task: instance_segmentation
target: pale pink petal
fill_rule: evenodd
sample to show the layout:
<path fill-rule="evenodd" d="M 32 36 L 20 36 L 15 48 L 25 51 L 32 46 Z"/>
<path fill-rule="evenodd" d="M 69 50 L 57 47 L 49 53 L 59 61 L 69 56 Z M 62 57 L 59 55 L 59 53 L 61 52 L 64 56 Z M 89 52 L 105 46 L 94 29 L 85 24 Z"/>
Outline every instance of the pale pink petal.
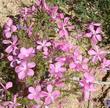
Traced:
<path fill-rule="evenodd" d="M 25 78 L 25 73 L 23 72 L 19 72 L 18 74 L 18 78 L 22 80 L 23 79 Z"/>
<path fill-rule="evenodd" d="M 34 93 L 35 91 L 35 89 L 33 87 L 29 87 L 28 89 L 30 93 Z"/>
<path fill-rule="evenodd" d="M 64 23 L 65 25 L 68 24 L 69 20 L 69 17 L 65 17 L 67 18 L 64 18 Z"/>
<path fill-rule="evenodd" d="M 89 99 L 90 93 L 88 90 L 85 90 L 84 93 L 84 100 L 87 101 Z"/>
<path fill-rule="evenodd" d="M 6 38 L 10 38 L 11 36 L 11 32 L 6 32 L 5 34 Z"/>
<path fill-rule="evenodd" d="M 8 44 L 13 43 L 9 40 L 3 40 L 4 45 L 5 44 Z"/>
<path fill-rule="evenodd" d="M 13 23 L 13 20 L 10 18 L 9 18 L 6 24 L 10 27 Z"/>
<path fill-rule="evenodd" d="M 17 30 L 17 27 L 14 25 L 11 26 L 11 31 L 14 32 Z"/>
<path fill-rule="evenodd" d="M 51 46 L 51 42 L 48 42 L 44 45 L 48 47 Z"/>
<path fill-rule="evenodd" d="M 91 49 L 88 51 L 89 56 L 90 55 L 95 55 L 96 54 L 95 50 Z"/>
<path fill-rule="evenodd" d="M 41 44 L 40 46 L 39 44 L 37 47 L 38 50 L 41 50 L 42 48 Z"/>
<path fill-rule="evenodd" d="M 95 56 L 92 58 L 92 62 L 94 62 L 94 63 L 99 59 Z"/>
<path fill-rule="evenodd" d="M 12 36 L 13 43 L 16 44 L 17 40 L 18 42 L 18 38 L 15 34 L 15 36 Z"/>
<path fill-rule="evenodd" d="M 99 33 L 101 33 L 101 28 L 99 26 L 96 30 L 97 35 Z"/>
<path fill-rule="evenodd" d="M 96 35 L 97 40 L 100 41 L 102 40 L 102 36 L 100 35 Z"/>
<path fill-rule="evenodd" d="M 60 30 L 59 33 L 60 37 L 63 37 L 65 35 L 63 30 Z"/>
<path fill-rule="evenodd" d="M 33 98 L 34 100 L 34 95 L 33 94 L 29 94 L 28 97 L 28 99 L 32 100 Z"/>
<path fill-rule="evenodd" d="M 33 68 L 37 65 L 33 62 L 29 63 L 28 64 L 28 68 Z"/>
<path fill-rule="evenodd" d="M 29 48 L 28 51 L 28 53 L 30 53 L 34 54 L 35 52 L 36 51 L 32 48 Z"/>
<path fill-rule="evenodd" d="M 94 33 L 95 32 L 94 27 L 94 26 L 95 25 L 91 24 L 89 26 L 90 31 L 92 31 Z"/>
<path fill-rule="evenodd" d="M 69 67 L 72 69 L 74 69 L 76 67 L 75 63 L 70 63 Z"/>
<path fill-rule="evenodd" d="M 40 95 L 41 97 L 45 97 L 48 96 L 48 93 L 44 91 L 42 91 Z"/>
<path fill-rule="evenodd" d="M 97 41 L 96 35 L 94 35 L 91 40 L 92 44 L 97 44 L 98 43 L 98 39 Z"/>
<path fill-rule="evenodd" d="M 27 75 L 29 76 L 33 76 L 34 75 L 34 71 L 32 69 L 28 69 Z"/>
<path fill-rule="evenodd" d="M 52 85 L 48 85 L 47 88 L 47 90 L 50 94 L 52 92 L 53 88 L 53 86 Z"/>
<path fill-rule="evenodd" d="M 47 105 L 51 103 L 52 101 L 50 97 L 46 97 L 48 98 L 45 98 L 45 102 Z"/>
<path fill-rule="evenodd" d="M 12 52 L 13 48 L 11 45 L 9 46 L 5 49 L 5 52 L 10 53 Z"/>
<path fill-rule="evenodd" d="M 9 56 L 7 57 L 9 61 L 12 61 L 13 60 L 13 56 Z"/>
<path fill-rule="evenodd" d="M 57 90 L 55 91 L 54 92 L 53 90 L 52 95 L 55 99 L 59 97 L 60 96 L 60 92 Z"/>
<path fill-rule="evenodd" d="M 41 90 L 41 86 L 36 86 L 36 92 L 40 92 Z"/>
<path fill-rule="evenodd" d="M 12 82 L 8 82 L 7 84 L 6 82 L 6 89 L 8 89 L 12 87 L 13 85 L 13 83 Z"/>
<path fill-rule="evenodd" d="M 37 41 L 37 44 L 42 45 L 42 42 L 41 41 Z"/>

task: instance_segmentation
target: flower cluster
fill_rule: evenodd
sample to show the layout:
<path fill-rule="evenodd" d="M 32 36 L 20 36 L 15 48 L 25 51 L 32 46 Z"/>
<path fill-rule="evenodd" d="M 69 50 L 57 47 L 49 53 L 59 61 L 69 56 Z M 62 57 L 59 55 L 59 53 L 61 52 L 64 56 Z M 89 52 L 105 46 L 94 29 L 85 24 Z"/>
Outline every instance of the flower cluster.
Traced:
<path fill-rule="evenodd" d="M 70 77 L 70 80 L 73 75 L 76 72 L 80 74 L 82 74 L 78 76 L 82 79 L 78 83 L 82 89 L 82 92 L 84 96 L 84 100 L 86 100 L 90 99 L 90 92 L 96 91 L 95 90 L 95 78 L 91 70 L 95 70 L 93 69 L 97 67 L 90 66 L 92 65 L 90 64 L 97 65 L 98 63 L 97 70 L 107 72 L 110 68 L 110 60 L 107 59 L 107 51 L 103 50 L 98 44 L 102 39 L 102 34 L 101 25 L 98 23 L 92 23 L 87 27 L 87 31 L 85 31 L 84 36 L 85 34 L 84 38 L 89 38 L 89 39 L 91 43 L 89 43 L 91 47 L 90 47 L 85 51 L 81 49 L 82 47 L 76 43 L 72 42 L 72 37 L 74 41 L 78 41 L 77 40 L 74 36 L 71 37 L 73 28 L 75 32 L 75 25 L 72 25 L 72 24 L 69 17 L 65 17 L 64 13 L 60 12 L 58 6 L 50 6 L 44 1 L 46 0 L 38 0 L 30 7 L 24 7 L 20 12 L 20 17 L 19 22 L 22 22 L 23 24 L 16 22 L 14 22 L 10 17 L 7 22 L 4 26 L 4 30 L 3 32 L 4 38 L 3 43 L 5 46 L 5 50 L 7 58 L 10 63 L 10 66 L 14 69 L 16 74 L 17 74 L 19 81 L 24 82 L 24 86 L 26 90 L 28 88 L 25 98 L 33 102 L 30 102 L 28 107 L 31 108 L 49 108 L 50 104 L 51 104 L 57 101 L 62 94 L 61 88 L 67 88 L 65 87 L 66 83 L 66 75 Z M 51 39 L 50 37 L 46 38 L 41 36 L 42 37 L 35 35 L 37 34 L 34 30 L 35 21 L 34 16 L 39 10 L 41 10 L 49 15 L 51 21 L 55 24 L 57 28 L 56 37 Z M 21 105 L 17 100 L 18 99 L 24 98 L 19 95 L 20 93 L 13 95 L 13 101 L 7 101 L 3 102 L 0 108 L 4 107 L 15 108 Z M 28 48 L 19 44 L 21 44 L 19 33 L 21 31 L 22 31 L 26 34 L 25 38 L 29 39 L 32 41 L 33 47 L 28 42 L 24 44 L 29 44 L 30 48 L 29 46 Z M 45 75 L 40 76 L 40 79 L 36 80 L 37 79 L 37 75 L 40 74 L 39 63 L 43 61 L 46 66 L 43 66 L 45 73 Z M 8 82 L 5 86 L 1 84 L 1 85 L 6 91 L 12 86 L 11 82 Z M 35 79 L 31 85 L 29 82 L 30 78 Z M 43 55 L 38 59 L 39 54 Z M 25 93 L 24 89 L 21 91 Z M 27 24 L 29 21 L 30 20 L 29 26 L 28 24 Z M 83 40 L 83 36 L 82 35 L 81 39 Z M 26 40 L 21 40 L 24 41 Z"/>

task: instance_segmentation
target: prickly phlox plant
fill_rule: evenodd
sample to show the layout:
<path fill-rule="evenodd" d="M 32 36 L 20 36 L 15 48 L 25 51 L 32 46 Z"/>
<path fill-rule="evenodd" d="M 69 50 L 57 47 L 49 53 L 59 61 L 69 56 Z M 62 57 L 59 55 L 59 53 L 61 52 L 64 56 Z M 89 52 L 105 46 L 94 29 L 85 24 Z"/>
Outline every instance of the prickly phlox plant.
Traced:
<path fill-rule="evenodd" d="M 72 81 L 72 85 L 77 84 L 78 89 L 82 92 L 83 98 L 81 99 L 86 101 L 90 99 L 90 93 L 93 93 L 95 90 L 95 83 L 97 79 L 95 78 L 94 74 L 100 70 L 100 73 L 110 71 L 110 60 L 107 59 L 107 55 L 109 52 L 100 47 L 99 43 L 103 40 L 103 34 L 100 23 L 92 22 L 89 25 L 88 23 L 84 32 L 79 32 L 75 26 L 71 22 L 69 17 L 66 17 L 64 13 L 60 10 L 58 6 L 51 5 L 46 3 L 45 0 L 37 0 L 33 5 L 29 7 L 25 7 L 20 10 L 19 18 L 17 19 L 9 18 L 5 24 L 3 30 L 3 42 L 5 49 L 5 55 L 10 64 L 10 66 L 14 71 L 17 76 L 17 81 L 19 82 L 17 86 L 19 86 L 19 83 L 23 83 L 22 84 L 21 90 L 14 93 L 12 91 L 15 85 L 10 81 L 5 84 L 1 82 L 0 83 L 1 88 L 5 91 L 4 95 L 7 97 L 11 94 L 11 98 L 7 98 L 1 101 L 0 108 L 7 108 L 5 107 L 14 108 L 24 108 L 22 107 L 31 108 L 51 108 L 51 104 L 56 103 L 58 108 L 64 108 L 61 104 L 62 100 L 66 93 L 65 90 L 67 89 L 68 83 Z M 79 78 L 79 80 L 75 81 L 74 78 Z M 39 15 L 42 17 L 39 19 Z M 23 106 L 24 102 L 26 106 Z M 74 94 L 75 91 L 71 92 Z"/>

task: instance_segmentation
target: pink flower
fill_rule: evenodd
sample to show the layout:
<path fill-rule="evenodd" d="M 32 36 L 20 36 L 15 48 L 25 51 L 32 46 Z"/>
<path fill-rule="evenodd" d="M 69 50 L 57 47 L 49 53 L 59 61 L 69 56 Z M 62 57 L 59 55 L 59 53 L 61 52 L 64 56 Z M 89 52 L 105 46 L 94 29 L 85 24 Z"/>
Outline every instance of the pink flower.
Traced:
<path fill-rule="evenodd" d="M 101 70 L 104 72 L 108 72 L 106 71 L 110 70 L 110 60 L 108 60 L 105 58 L 104 58 L 102 63 L 101 64 Z"/>
<path fill-rule="evenodd" d="M 64 66 L 64 63 L 60 62 L 56 62 L 55 64 L 50 64 L 49 69 L 49 71 L 52 76 L 59 77 L 63 77 L 63 74 L 66 70 L 66 68 L 62 66 Z"/>
<path fill-rule="evenodd" d="M 84 77 L 81 81 L 80 79 L 80 84 L 83 90 L 84 96 L 84 100 L 88 100 L 90 97 L 90 92 L 95 91 L 94 84 L 93 85 L 94 81 L 93 75 L 92 77 L 89 73 L 85 73 L 84 76 Z"/>
<path fill-rule="evenodd" d="M 35 50 L 32 48 L 27 48 L 27 49 L 23 47 L 20 49 L 20 54 L 18 56 L 19 59 L 23 60 L 27 60 L 34 56 L 35 54 Z"/>
<path fill-rule="evenodd" d="M 13 53 L 13 55 L 16 55 L 18 50 L 17 46 L 18 44 L 18 40 L 17 36 L 12 36 L 12 40 L 3 40 L 3 43 L 9 46 L 5 49 L 5 52 L 9 53 L 7 54 Z"/>
<path fill-rule="evenodd" d="M 106 55 L 106 51 L 101 50 L 98 46 L 95 45 L 95 46 L 88 51 L 88 53 L 91 57 L 92 55 L 92 62 L 102 61 L 103 57 L 104 59 Z"/>
<path fill-rule="evenodd" d="M 30 88 L 28 89 L 30 93 L 29 95 L 28 93 L 28 99 L 37 101 L 40 100 L 41 96 L 41 86 L 36 86 L 36 88 L 32 87 L 28 87 Z"/>
<path fill-rule="evenodd" d="M 65 37 L 69 35 L 68 31 L 70 31 L 75 27 L 72 25 L 71 24 L 69 21 L 69 18 L 67 17 L 63 19 L 65 20 L 64 21 L 60 20 L 57 22 L 58 27 L 59 29 L 59 33 L 60 37 Z"/>
<path fill-rule="evenodd" d="M 23 61 L 25 62 L 21 62 L 20 65 L 15 68 L 16 73 L 18 74 L 18 78 L 23 80 L 25 78 L 28 76 L 33 76 L 34 75 L 34 71 L 31 69 L 35 67 L 35 63 L 33 62 L 28 63 L 27 61 Z"/>
<path fill-rule="evenodd" d="M 48 12 L 52 19 L 52 20 L 56 21 L 60 20 L 64 18 L 64 14 L 62 13 L 58 13 L 58 6 L 53 6 L 55 7 L 51 7 L 49 10 L 49 12 Z"/>
<path fill-rule="evenodd" d="M 48 85 L 47 88 L 47 93 L 46 91 L 42 91 L 42 94 L 41 92 L 42 97 L 45 97 L 45 104 L 47 105 L 52 103 L 60 96 L 60 92 L 57 90 L 53 91 L 53 86 L 52 85 Z"/>
<path fill-rule="evenodd" d="M 102 32 L 101 28 L 99 23 L 92 23 L 90 24 L 88 30 L 89 28 L 89 32 L 85 35 L 90 38 L 91 38 L 91 40 L 93 44 L 97 44 L 98 42 L 102 40 L 101 32 Z"/>
<path fill-rule="evenodd" d="M 13 83 L 11 82 L 7 82 L 5 86 L 0 82 L 0 85 L 4 88 L 2 89 L 7 90 L 13 87 Z"/>
<path fill-rule="evenodd" d="M 43 51 L 44 56 L 45 55 L 48 55 L 48 49 L 51 45 L 51 42 L 46 41 L 48 40 L 44 40 L 42 41 L 37 41 L 37 50 L 42 51 Z"/>
<path fill-rule="evenodd" d="M 80 53 L 79 49 L 76 48 L 74 52 L 74 53 L 71 63 L 70 62 L 69 66 L 71 69 L 75 69 L 77 71 L 84 71 L 88 70 L 88 63 L 89 59 L 87 58 L 83 58 L 82 54 Z"/>
<path fill-rule="evenodd" d="M 5 25 L 4 30 L 3 32 L 6 38 L 10 38 L 13 32 L 14 32 L 18 29 L 17 28 L 14 24 L 13 26 L 13 21 L 10 17 Z"/>

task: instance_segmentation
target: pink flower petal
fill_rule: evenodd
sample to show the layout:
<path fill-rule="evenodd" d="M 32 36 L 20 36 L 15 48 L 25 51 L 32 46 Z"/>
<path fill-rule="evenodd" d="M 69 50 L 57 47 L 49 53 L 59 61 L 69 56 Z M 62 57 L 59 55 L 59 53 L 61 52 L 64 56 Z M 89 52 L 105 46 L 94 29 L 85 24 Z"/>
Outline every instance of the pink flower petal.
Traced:
<path fill-rule="evenodd" d="M 9 46 L 5 49 L 5 52 L 9 53 L 8 54 L 12 52 L 13 48 L 11 45 Z"/>
<path fill-rule="evenodd" d="M 36 89 L 34 89 L 38 92 L 42 91 L 41 90 L 41 86 L 36 86 Z"/>
<path fill-rule="evenodd" d="M 96 35 L 97 40 L 99 41 L 103 40 L 102 39 L 101 35 Z"/>
<path fill-rule="evenodd" d="M 29 94 L 28 97 L 28 99 L 33 100 L 34 98 L 33 94 Z"/>
<path fill-rule="evenodd" d="M 6 38 L 10 38 L 11 36 L 11 32 L 5 32 L 5 36 Z"/>
<path fill-rule="evenodd" d="M 6 24 L 10 27 L 13 23 L 13 20 L 10 18 L 9 18 Z"/>
<path fill-rule="evenodd" d="M 28 89 L 30 93 L 34 93 L 35 91 L 35 89 L 33 87 L 29 87 Z"/>
<path fill-rule="evenodd" d="M 34 75 L 34 71 L 32 69 L 28 69 L 27 75 L 29 76 L 33 76 Z"/>
<path fill-rule="evenodd" d="M 3 40 L 4 45 L 5 44 L 8 44 L 13 43 L 9 40 Z"/>
<path fill-rule="evenodd" d="M 57 90 L 55 91 L 54 92 L 53 90 L 52 95 L 55 99 L 59 97 L 60 96 L 60 92 Z"/>
<path fill-rule="evenodd" d="M 45 102 L 48 106 L 49 103 L 50 105 L 52 101 L 50 97 L 46 97 L 48 98 L 45 98 Z"/>
<path fill-rule="evenodd" d="M 22 80 L 25 78 L 25 73 L 23 72 L 19 72 L 18 74 L 18 78 Z"/>
<path fill-rule="evenodd" d="M 89 55 L 95 55 L 96 54 L 95 50 L 90 49 L 88 52 Z"/>
<path fill-rule="evenodd" d="M 17 30 L 17 27 L 14 25 L 11 26 L 11 31 L 14 32 Z"/>
<path fill-rule="evenodd" d="M 52 85 L 48 85 L 47 88 L 47 90 L 50 94 L 52 92 L 53 88 L 53 86 Z"/>
<path fill-rule="evenodd" d="M 13 85 L 13 83 L 12 82 L 8 82 L 7 84 L 6 82 L 6 89 L 8 89 L 12 87 Z"/>
<path fill-rule="evenodd" d="M 28 64 L 28 68 L 33 68 L 37 65 L 33 62 L 29 63 Z"/>

